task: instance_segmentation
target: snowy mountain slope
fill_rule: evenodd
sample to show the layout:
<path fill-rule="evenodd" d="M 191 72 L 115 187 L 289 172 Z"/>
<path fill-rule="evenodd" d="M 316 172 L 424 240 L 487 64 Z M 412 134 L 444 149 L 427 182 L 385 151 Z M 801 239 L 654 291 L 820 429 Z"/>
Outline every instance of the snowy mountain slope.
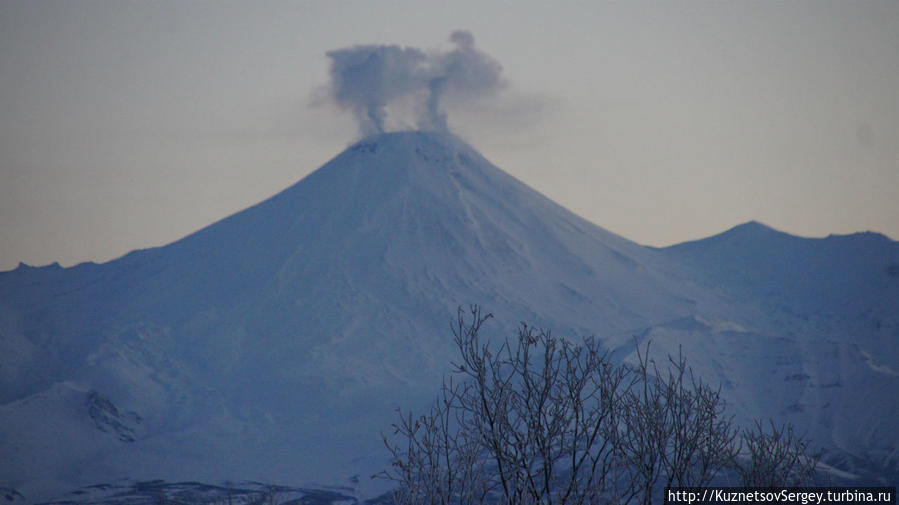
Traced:
<path fill-rule="evenodd" d="M 102 393 L 124 411 L 133 411 L 144 420 L 146 436 L 96 457 L 85 457 L 77 485 L 127 469 L 125 477 L 213 479 L 272 479 L 328 482 L 377 469 L 373 462 L 352 463 L 369 454 L 384 464 L 378 433 L 392 422 L 394 407 L 420 404 L 433 395 L 451 356 L 449 324 L 458 305 L 478 301 L 503 316 L 506 331 L 522 320 L 574 332 L 625 331 L 689 311 L 695 303 L 645 263 L 657 255 L 577 218 L 489 164 L 473 150 L 450 136 L 409 133 L 388 135 L 357 144 L 296 185 L 274 197 L 166 247 L 135 252 L 105 265 L 84 264 L 70 269 L 20 269 L 2 274 L 3 332 L 11 363 L 4 362 L 3 401 L 14 402 L 67 382 Z M 61 464 L 41 472 L 65 475 L 71 466 L 39 447 L 20 444 L 30 427 L 11 426 L 0 418 L 0 446 L 13 462 L 34 453 Z M 3 467 L 3 480 L 25 487 L 32 476 Z"/>
<path fill-rule="evenodd" d="M 379 434 L 390 425 L 395 407 L 417 408 L 433 396 L 452 356 L 450 323 L 459 304 L 479 303 L 499 316 L 489 330 L 504 337 L 522 320 L 564 334 L 598 334 L 624 357 L 633 349 L 632 336 L 654 339 L 653 347 L 675 351 L 679 343 L 707 380 L 721 383 L 745 416 L 787 415 L 793 403 L 806 410 L 798 419 L 812 427 L 818 413 L 827 412 L 829 428 L 814 432 L 839 455 L 895 470 L 896 437 L 873 418 L 893 411 L 899 388 L 890 371 L 895 369 L 895 283 L 843 279 L 867 271 L 855 263 L 897 261 L 895 242 L 881 240 L 829 266 L 833 275 L 805 285 L 773 269 L 787 236 L 766 240 L 763 233 L 749 233 L 750 250 L 724 236 L 662 250 L 640 246 L 575 216 L 498 169 L 464 143 L 444 133 L 392 133 L 362 140 L 284 192 L 167 246 L 134 252 L 107 264 L 18 269 L 0 274 L 0 441 L 0 485 L 15 488 L 33 499 L 46 499 L 77 487 L 124 478 L 211 482 L 256 480 L 301 486 L 347 484 L 368 495 L 384 487 L 365 478 L 385 463 Z M 818 292 L 830 286 L 858 296 L 856 309 L 842 313 L 840 300 L 819 299 Z M 866 390 L 870 417 L 822 405 L 859 397 Z M 862 331 L 873 317 L 881 322 L 880 330 L 860 336 L 857 351 L 839 337 L 849 327 Z M 770 303 L 769 290 L 782 289 L 787 309 L 823 318 L 814 325 Z M 820 378 L 770 381 L 771 374 L 810 378 L 813 362 Z M 751 282 L 743 277 L 755 268 L 754 280 L 773 271 L 774 281 Z M 836 346 L 815 345 L 819 327 Z M 863 435 L 846 428 L 860 421 L 867 427 Z M 859 436 L 866 436 L 862 452 L 852 449 Z M 810 256 L 820 255 L 817 243 L 808 247 Z"/>
<path fill-rule="evenodd" d="M 792 422 L 803 428 L 828 450 L 824 459 L 859 472 L 890 477 L 885 482 L 896 482 L 899 466 L 899 436 L 895 429 L 899 413 L 899 247 L 899 243 L 872 232 L 815 239 L 800 238 L 751 222 L 704 240 L 673 246 L 661 251 L 691 271 L 691 279 L 723 295 L 733 313 L 754 314 L 752 321 L 746 322 L 760 334 L 735 340 L 750 346 L 728 361 L 736 366 L 730 375 L 746 383 L 744 405 L 768 399 L 770 415 Z M 712 345 L 724 345 L 739 334 L 722 332 Z M 707 338 L 690 356 L 702 353 L 710 345 Z M 759 376 L 771 378 L 760 382 Z M 771 355 L 767 361 L 758 358 Z"/>

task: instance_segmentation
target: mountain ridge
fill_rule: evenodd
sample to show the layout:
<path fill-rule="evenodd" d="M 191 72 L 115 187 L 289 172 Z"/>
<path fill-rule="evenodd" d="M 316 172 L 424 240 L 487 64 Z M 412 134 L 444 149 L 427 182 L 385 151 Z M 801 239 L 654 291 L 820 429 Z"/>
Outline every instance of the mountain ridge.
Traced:
<path fill-rule="evenodd" d="M 899 369 L 893 356 L 899 324 L 889 311 L 899 305 L 895 283 L 878 283 L 866 258 L 899 262 L 895 244 L 874 244 L 854 257 L 836 247 L 820 253 L 820 242 L 786 241 L 804 245 L 784 256 L 765 239 L 749 251 L 724 238 L 694 246 L 657 249 L 639 245 L 579 217 L 499 169 L 458 138 L 442 133 L 403 132 L 362 139 L 284 191 L 165 246 L 140 250 L 102 264 L 83 263 L 69 268 L 17 269 L 0 274 L 0 452 L 12 455 L 0 468 L 0 482 L 39 497 L 118 477 L 199 481 L 248 480 L 344 485 L 386 463 L 379 435 L 393 420 L 394 408 L 416 409 L 432 398 L 453 354 L 449 325 L 458 306 L 476 302 L 497 315 L 490 333 L 508 336 L 520 321 L 570 335 L 597 334 L 622 360 L 632 359 L 633 336 L 653 340 L 657 349 L 673 352 L 682 344 L 692 364 L 725 386 L 744 418 L 762 414 L 798 421 L 836 454 L 866 459 L 871 451 L 896 451 L 899 443 L 875 417 L 897 414 L 888 403 L 863 417 L 869 432 L 856 436 L 843 426 L 863 418 L 844 416 L 824 404 L 882 401 L 899 390 L 893 376 L 877 371 Z M 126 425 L 134 437 L 116 437 L 97 429 L 89 411 L 91 393 L 109 403 L 105 411 L 127 413 L 142 423 Z M 805 258 L 820 258 L 834 273 L 794 285 L 786 267 L 763 276 L 769 260 L 787 266 Z M 81 441 L 57 457 L 37 436 L 51 432 L 54 425 Z M 861 274 L 840 297 L 816 298 L 820 286 L 840 285 L 840 273 Z M 365 482 L 352 484 L 361 497 L 384 487 Z M 750 235 L 779 233 L 756 223 L 742 229 Z M 847 296 L 858 300 L 841 313 L 841 301 Z M 848 388 L 867 388 L 864 395 L 843 394 Z M 77 475 L 71 475 L 74 460 L 81 461 Z M 842 381 L 840 388 L 822 386 Z"/>

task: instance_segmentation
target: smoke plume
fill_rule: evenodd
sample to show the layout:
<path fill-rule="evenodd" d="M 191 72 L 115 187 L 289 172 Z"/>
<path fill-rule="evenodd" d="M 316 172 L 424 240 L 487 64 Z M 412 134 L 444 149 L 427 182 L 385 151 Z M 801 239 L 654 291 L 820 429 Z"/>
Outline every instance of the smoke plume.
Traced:
<path fill-rule="evenodd" d="M 362 135 L 386 132 L 388 128 L 391 111 L 411 109 L 416 127 L 425 130 L 448 130 L 446 103 L 448 98 L 467 100 L 491 95 L 502 89 L 505 83 L 501 76 L 502 68 L 498 62 L 476 48 L 473 36 L 468 31 L 455 31 L 449 37 L 455 48 L 448 51 L 426 51 L 394 45 L 361 45 L 327 52 L 331 62 L 329 92 L 338 107 L 353 112 Z"/>

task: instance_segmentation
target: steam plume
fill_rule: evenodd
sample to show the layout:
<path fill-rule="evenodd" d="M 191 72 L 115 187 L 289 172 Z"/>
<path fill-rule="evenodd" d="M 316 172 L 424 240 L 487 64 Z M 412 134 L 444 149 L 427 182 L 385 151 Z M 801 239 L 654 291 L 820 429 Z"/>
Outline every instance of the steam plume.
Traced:
<path fill-rule="evenodd" d="M 427 52 L 414 48 L 405 48 L 395 45 L 361 45 L 327 52 L 331 61 L 330 76 L 330 92 L 336 104 L 354 114 L 361 132 L 365 135 L 387 131 L 390 111 L 411 104 L 417 128 L 432 130 L 447 130 L 446 97 L 469 99 L 491 95 L 502 89 L 505 83 L 501 76 L 502 68 L 498 62 L 475 47 L 473 35 L 466 31 L 454 31 L 449 38 L 455 47 L 447 52 L 434 51 Z"/>

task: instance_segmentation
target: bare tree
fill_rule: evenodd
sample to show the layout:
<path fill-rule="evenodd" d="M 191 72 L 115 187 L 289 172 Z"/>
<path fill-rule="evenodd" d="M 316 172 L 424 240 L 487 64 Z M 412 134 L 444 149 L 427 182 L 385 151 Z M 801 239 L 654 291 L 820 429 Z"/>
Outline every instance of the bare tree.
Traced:
<path fill-rule="evenodd" d="M 816 473 L 817 464 L 820 458 L 820 451 L 808 455 L 809 441 L 796 433 L 791 423 L 778 426 L 769 419 L 768 428 L 760 421 L 756 421 L 755 429 L 748 429 L 743 432 L 743 443 L 748 453 L 745 461 L 737 464 L 736 468 L 740 476 L 741 484 L 745 486 L 788 487 L 813 485 Z"/>
<path fill-rule="evenodd" d="M 549 332 L 522 324 L 515 337 L 491 344 L 480 337 L 483 324 L 492 317 L 473 305 L 467 313 L 460 308 L 453 330 L 460 360 L 453 363 L 453 372 L 444 382 L 439 399 L 424 415 L 401 414 L 392 436 L 383 438 L 392 456 L 392 468 L 379 475 L 399 484 L 393 496 L 396 505 L 417 504 L 446 505 L 493 502 L 512 505 L 650 504 L 663 487 L 708 486 L 723 470 L 736 467 L 737 433 L 718 390 L 696 378 L 681 352 L 660 366 L 649 356 L 649 344 L 638 350 L 636 365 L 615 365 L 596 339 L 587 337 L 576 343 L 554 336 Z M 764 434 L 743 434 L 752 457 L 748 466 L 738 468 L 746 483 L 758 482 L 755 469 L 770 459 L 782 456 L 778 448 L 785 443 L 792 453 L 802 454 L 806 444 L 788 430 Z M 787 475 L 808 474 L 807 460 L 799 458 L 787 469 Z M 774 470 L 758 470 L 758 475 L 770 475 Z"/>
<path fill-rule="evenodd" d="M 676 359 L 669 355 L 667 367 L 661 370 L 649 355 L 649 342 L 643 352 L 637 347 L 638 362 L 634 369 L 633 380 L 625 395 L 622 407 L 623 417 L 621 448 L 630 476 L 628 480 L 631 486 L 623 501 L 635 498 L 642 504 L 651 504 L 655 490 L 662 487 L 706 486 L 722 470 L 733 465 L 737 450 L 734 443 L 739 432 L 725 412 L 725 405 L 718 389 L 713 389 L 695 376 L 682 353 Z"/>
<path fill-rule="evenodd" d="M 482 325 L 492 316 L 473 306 L 468 314 L 460 310 L 453 331 L 461 360 L 453 364 L 454 374 L 444 383 L 439 400 L 427 414 L 414 418 L 407 413 L 394 427 L 394 436 L 403 441 L 402 447 L 384 439 L 393 457 L 391 470 L 380 475 L 401 484 L 394 496 L 396 503 L 482 503 L 491 492 L 500 502 L 511 504 L 555 503 L 562 504 L 593 504 L 613 480 L 619 421 L 615 406 L 619 404 L 628 369 L 613 366 L 595 339 L 585 339 L 579 346 L 523 324 L 515 338 L 503 341 L 495 350 L 479 336 Z"/>
<path fill-rule="evenodd" d="M 400 421 L 394 425 L 394 439 L 399 438 L 405 445 L 394 445 L 388 437 L 384 436 L 384 442 L 392 456 L 392 468 L 379 476 L 396 482 L 400 485 L 392 494 L 394 505 L 415 505 L 422 504 L 439 505 L 458 504 L 462 505 L 482 503 L 490 489 L 488 478 L 490 474 L 485 467 L 485 459 L 480 456 L 480 443 L 470 431 L 462 428 L 466 424 L 463 418 L 465 411 L 460 408 L 459 401 L 463 388 L 452 382 L 451 376 L 444 383 L 439 400 L 426 413 L 416 418 L 410 413 L 404 415 L 400 412 Z"/>
<path fill-rule="evenodd" d="M 455 341 L 461 353 L 461 362 L 455 365 L 455 372 L 466 377 L 470 386 L 460 398 L 460 405 L 467 415 L 467 427 L 477 434 L 483 447 L 496 467 L 502 498 L 509 503 L 588 503 L 597 497 L 609 481 L 609 475 L 614 466 L 617 414 L 614 407 L 618 403 L 627 370 L 613 366 L 594 338 L 586 339 L 579 345 L 554 337 L 548 332 L 522 325 L 516 338 L 502 343 L 494 355 L 486 343 L 480 342 L 477 331 L 482 320 L 478 308 L 472 308 L 472 320 L 477 323 L 466 326 L 460 312 Z"/>

